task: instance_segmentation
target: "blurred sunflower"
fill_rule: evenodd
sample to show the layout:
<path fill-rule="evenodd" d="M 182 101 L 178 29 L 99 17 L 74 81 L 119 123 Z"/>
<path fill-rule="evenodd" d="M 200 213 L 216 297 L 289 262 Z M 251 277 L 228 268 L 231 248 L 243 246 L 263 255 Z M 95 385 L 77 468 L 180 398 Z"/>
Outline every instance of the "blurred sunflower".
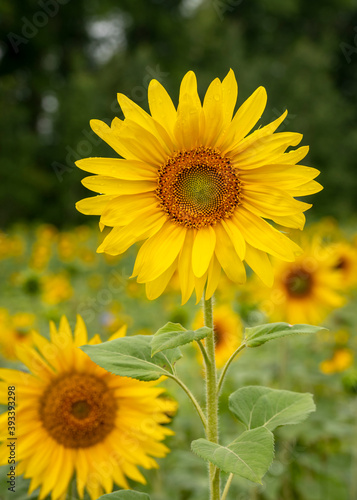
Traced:
<path fill-rule="evenodd" d="M 286 321 L 292 324 L 304 323 L 315 324 L 320 324 L 331 311 L 344 305 L 345 299 L 341 293 L 341 279 L 339 273 L 333 266 L 334 259 L 333 255 L 328 248 L 323 246 L 319 237 L 315 237 L 311 240 L 303 239 L 301 245 L 304 249 L 304 253 L 298 257 L 294 263 L 275 262 L 275 279 L 273 287 L 270 289 L 263 287 L 254 279 L 250 292 L 261 308 L 272 321 Z"/>
<path fill-rule="evenodd" d="M 356 287 L 357 283 L 357 248 L 348 242 L 346 241 L 339 241 L 341 242 L 334 243 L 329 246 L 334 255 L 333 267 L 340 273 L 343 286 L 346 288 L 352 288 Z"/>
<path fill-rule="evenodd" d="M 342 372 L 349 368 L 353 363 L 354 357 L 353 350 L 346 348 L 338 348 L 334 353 L 332 358 L 325 360 L 321 362 L 319 367 L 321 372 L 327 375 Z"/>
<path fill-rule="evenodd" d="M 128 478 L 145 484 L 145 478 L 138 469 L 138 465 L 147 469 L 159 467 L 153 457 L 163 457 L 170 451 L 161 441 L 173 432 L 164 426 L 170 419 L 167 415 L 175 411 L 176 403 L 160 397 L 164 389 L 155 386 L 158 382 L 142 382 L 132 379 L 113 375 L 93 363 L 88 356 L 76 347 L 88 343 L 86 327 L 79 316 L 73 336 L 67 320 L 63 316 L 58 331 L 52 322 L 50 328 L 51 342 L 34 332 L 34 348 L 25 347 L 17 349 L 18 358 L 28 367 L 30 373 L 8 369 L 0 369 L 1 404 L 5 404 L 8 385 L 15 385 L 18 404 L 16 425 L 18 472 L 31 479 L 29 494 L 40 486 L 39 500 L 50 494 L 53 500 L 65 498 L 68 486 L 75 473 L 78 495 L 82 499 L 86 488 L 92 500 L 96 500 L 104 492 L 112 492 L 114 482 L 122 488 L 129 488 Z M 7 414 L 0 416 L 0 464 L 7 464 Z M 124 327 L 111 338 L 126 335 Z M 101 343 L 100 337 L 96 335 L 89 344 Z"/>
<path fill-rule="evenodd" d="M 313 180 L 319 173 L 317 169 L 296 165 L 308 152 L 307 146 L 288 152 L 286 148 L 300 144 L 302 134 L 288 132 L 274 133 L 286 116 L 287 112 L 268 125 L 248 134 L 259 120 L 265 108 L 267 97 L 265 89 L 260 86 L 234 114 L 237 96 L 237 83 L 232 69 L 222 82 L 217 78 L 210 84 L 202 104 L 198 95 L 196 76 L 191 70 L 182 79 L 177 110 L 166 91 L 158 81 L 152 80 L 147 91 L 151 116 L 122 94 L 118 94 L 118 100 L 125 116 L 125 121 L 115 118 L 110 127 L 99 120 L 91 120 L 91 129 L 124 158 L 88 158 L 77 162 L 78 167 L 95 175 L 83 179 L 83 185 L 101 195 L 82 200 L 76 204 L 81 213 L 100 215 L 100 227 L 112 227 L 97 251 L 116 255 L 124 252 L 137 241 L 146 240 L 138 252 L 133 273 L 139 283 L 145 283 L 148 298 L 154 299 L 163 292 L 175 271 L 178 271 L 183 303 L 196 291 L 197 299 L 201 297 L 206 283 L 206 299 L 211 297 L 218 285 L 221 268 L 233 282 L 241 283 L 245 281 L 244 260 L 269 287 L 273 281 L 273 272 L 267 253 L 291 263 L 299 249 L 292 241 L 263 219 L 269 219 L 288 228 L 303 228 L 305 221 L 303 212 L 312 206 L 294 198 L 321 191 L 322 186 Z"/>
<path fill-rule="evenodd" d="M 20 234 L 13 234 L 13 235 L 0 231 L 0 260 L 10 258 L 23 256 L 25 249 L 25 242 L 23 238 Z"/>
<path fill-rule="evenodd" d="M 45 275 L 40 279 L 41 285 L 41 297 L 44 302 L 50 305 L 55 305 L 59 303 L 67 300 L 72 297 L 74 291 L 71 285 L 69 278 L 67 273 L 53 273 Z"/>
<path fill-rule="evenodd" d="M 32 345 L 33 341 L 32 336 L 32 329 L 35 323 L 35 314 L 21 312 L 10 315 L 7 309 L 1 308 L 0 311 L 0 353 L 6 358 L 10 360 L 16 360 L 16 346 L 20 344 Z"/>
<path fill-rule="evenodd" d="M 214 313 L 214 323 L 215 345 L 216 364 L 218 368 L 222 368 L 226 362 L 236 349 L 240 346 L 242 339 L 242 326 L 239 318 L 232 310 L 229 306 L 223 305 L 215 308 Z M 202 310 L 200 310 L 193 322 L 193 328 L 197 329 L 204 325 Z"/>

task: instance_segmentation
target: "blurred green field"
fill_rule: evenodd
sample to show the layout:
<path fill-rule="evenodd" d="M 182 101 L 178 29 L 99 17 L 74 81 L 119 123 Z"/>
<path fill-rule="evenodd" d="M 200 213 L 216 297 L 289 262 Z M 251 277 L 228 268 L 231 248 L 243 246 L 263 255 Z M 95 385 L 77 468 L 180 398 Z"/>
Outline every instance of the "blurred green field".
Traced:
<path fill-rule="evenodd" d="M 305 336 L 268 343 L 256 349 L 246 349 L 232 365 L 221 401 L 222 417 L 220 427 L 223 442 L 227 442 L 243 429 L 228 411 L 227 400 L 229 394 L 242 385 L 265 385 L 269 387 L 313 393 L 318 410 L 304 423 L 279 429 L 276 444 L 276 458 L 261 486 L 234 478 L 229 499 L 294 499 L 309 500 L 355 498 L 356 489 L 357 399 L 357 367 L 355 363 L 357 314 L 355 285 L 348 292 L 344 291 L 345 306 L 330 312 L 322 323 L 329 329 L 313 337 Z M 14 359 L 14 344 L 30 341 L 30 329 L 35 329 L 48 336 L 48 321 L 53 320 L 58 324 L 61 315 L 65 314 L 73 326 L 77 314 L 81 314 L 87 325 L 89 337 L 99 332 L 103 340 L 124 324 L 128 324 L 128 335 L 151 334 L 168 321 L 180 322 L 189 329 L 200 310 L 193 297 L 185 306 L 180 306 L 180 295 L 174 279 L 168 291 L 157 300 L 150 302 L 145 297 L 143 286 L 130 279 L 135 249 L 122 257 L 110 258 L 94 253 L 100 237 L 96 227 L 80 226 L 70 231 L 58 231 L 54 226 L 42 225 L 31 229 L 19 226 L 0 237 L 2 301 L 0 315 L 2 366 L 21 367 Z M 177 433 L 166 441 L 172 451 L 167 458 L 159 460 L 160 470 L 143 472 L 149 483 L 145 487 L 131 482 L 133 488 L 151 493 L 153 498 L 163 500 L 169 496 L 175 500 L 191 499 L 202 500 L 207 499 L 206 468 L 203 462 L 189 451 L 189 443 L 202 435 L 199 421 L 184 393 L 168 380 L 165 384 L 169 394 L 179 402 L 179 409 L 170 426 Z M 216 304 L 227 304 L 246 326 L 253 326 L 269 319 L 254 303 L 249 290 L 255 283 L 251 277 L 246 286 L 238 287 L 223 278 L 216 294 Z M 183 348 L 184 356 L 178 363 L 178 371 L 203 404 L 202 368 L 197 361 L 197 351 L 190 345 Z M 37 498 L 37 493 L 27 497 L 28 481 L 18 477 L 16 499 Z M 319 225 L 325 236 L 335 224 L 325 221 Z M 342 241 L 356 252 L 352 233 Z M 4 500 L 12 498 L 12 492 L 1 494 Z M 1 472 L 6 473 L 6 465 Z"/>

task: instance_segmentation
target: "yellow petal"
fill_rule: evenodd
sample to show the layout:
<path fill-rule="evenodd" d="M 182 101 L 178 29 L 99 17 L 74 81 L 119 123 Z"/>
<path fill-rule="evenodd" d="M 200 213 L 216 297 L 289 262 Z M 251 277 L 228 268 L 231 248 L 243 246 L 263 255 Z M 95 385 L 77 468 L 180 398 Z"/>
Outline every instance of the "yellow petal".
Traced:
<path fill-rule="evenodd" d="M 81 169 L 88 172 L 120 179 L 129 180 L 155 180 L 157 176 L 157 169 L 151 165 L 145 163 L 141 161 L 128 160 L 116 158 L 99 158 L 93 157 L 91 158 L 84 159 L 76 161 L 76 166 Z"/>
<path fill-rule="evenodd" d="M 300 161 L 308 154 L 309 150 L 309 146 L 303 146 L 295 150 L 287 152 L 289 153 L 284 153 L 279 157 L 276 158 L 276 163 L 295 164 L 296 164 Z"/>
<path fill-rule="evenodd" d="M 315 181 L 310 181 L 297 187 L 289 190 L 292 196 L 304 196 L 312 194 L 319 192 L 323 189 L 322 185 Z"/>
<path fill-rule="evenodd" d="M 286 192 L 269 186 L 265 186 L 257 184 L 253 185 L 245 185 L 243 190 L 244 202 L 244 207 L 258 216 L 268 218 L 273 218 L 275 215 L 280 216 L 288 216 L 308 210 L 313 205 L 296 200 Z"/>
<path fill-rule="evenodd" d="M 180 99 L 174 131 L 175 137 L 180 148 L 184 148 L 188 150 L 198 145 L 200 134 L 200 127 L 201 107 L 195 107 L 193 98 L 188 94 L 184 94 Z"/>
<path fill-rule="evenodd" d="M 177 267 L 177 258 L 166 271 L 154 280 L 146 283 L 146 294 L 149 300 L 154 300 L 160 296 L 163 293 L 171 279 Z"/>
<path fill-rule="evenodd" d="M 235 222 L 241 231 L 247 243 L 258 249 L 269 253 L 283 260 L 291 262 L 295 261 L 295 254 L 300 251 L 299 247 L 265 221 L 247 210 L 244 207 L 240 206 L 233 216 Z"/>
<path fill-rule="evenodd" d="M 270 164 L 262 167 L 256 168 L 249 170 L 242 170 L 239 175 L 242 180 L 247 183 L 259 183 L 273 185 L 280 189 L 286 189 L 304 184 L 318 176 L 321 172 L 314 168 L 299 165 L 275 164 Z"/>
<path fill-rule="evenodd" d="M 195 275 L 194 278 L 194 285 L 196 296 L 196 305 L 200 301 L 203 295 L 204 287 L 206 283 L 207 279 L 207 276 L 208 272 L 206 272 L 202 277 L 198 278 Z"/>
<path fill-rule="evenodd" d="M 75 462 L 76 472 L 76 477 L 77 489 L 79 497 L 83 498 L 84 493 L 84 489 L 87 480 L 89 469 L 87 457 L 85 449 L 78 448 Z"/>
<path fill-rule="evenodd" d="M 116 196 L 121 195 L 136 194 L 146 192 L 155 191 L 156 187 L 156 182 L 147 180 L 139 181 L 122 180 L 111 177 L 99 175 L 95 175 L 84 178 L 81 182 L 84 186 L 93 191 L 100 193 L 116 195 Z"/>
<path fill-rule="evenodd" d="M 60 478 L 55 484 L 51 492 L 52 498 L 58 498 L 62 495 L 66 493 L 68 486 L 69 482 L 70 482 L 74 472 L 74 463 L 73 456 L 75 452 L 71 449 L 65 449 L 62 465 L 60 472 Z"/>
<path fill-rule="evenodd" d="M 136 217 L 137 218 L 125 226 L 121 227 L 114 227 L 106 237 L 96 251 L 99 253 L 105 252 L 111 255 L 118 255 L 124 252 L 137 241 L 144 239 L 158 232 L 168 218 L 160 212 L 155 212 L 148 215 L 146 213 L 142 213 Z"/>
<path fill-rule="evenodd" d="M 264 137 L 254 143 L 243 151 L 239 153 L 232 152 L 234 166 L 239 169 L 247 169 L 260 167 L 269 164 L 276 164 L 284 151 L 290 146 L 296 146 L 302 139 L 302 134 L 285 132 L 283 133 L 278 133 Z"/>
<path fill-rule="evenodd" d="M 221 271 L 221 266 L 215 256 L 212 257 L 208 270 L 207 283 L 207 284 L 205 296 L 205 300 L 207 300 L 212 297 L 218 285 L 220 279 Z"/>
<path fill-rule="evenodd" d="M 151 133 L 136 122 L 130 119 L 126 119 L 121 130 L 121 140 L 125 143 L 126 147 L 136 155 L 144 162 L 156 166 L 160 165 L 166 161 L 167 156 L 173 152 L 172 144 L 165 144 L 158 132 L 158 128 L 155 127 L 155 132 Z M 163 129 L 158 123 L 159 130 Z M 165 135 L 166 139 L 169 136 Z"/>
<path fill-rule="evenodd" d="M 95 196 L 83 199 L 76 203 L 76 209 L 80 212 L 86 215 L 100 215 L 104 209 L 111 200 L 115 199 L 117 195 L 98 195 L 100 196 Z"/>
<path fill-rule="evenodd" d="M 215 227 L 217 240 L 216 241 L 215 253 L 219 262 L 229 279 L 237 283 L 244 283 L 246 279 L 245 268 L 234 247 L 229 237 L 222 224 L 218 223 Z"/>
<path fill-rule="evenodd" d="M 186 233 L 186 237 L 179 256 L 178 267 L 178 271 L 181 290 L 182 296 L 182 304 L 185 304 L 192 294 L 194 287 L 195 282 L 192 267 L 192 251 L 195 233 L 196 231 L 193 229 L 188 229 Z"/>
<path fill-rule="evenodd" d="M 62 446 L 58 446 L 53 450 L 53 454 L 50 460 L 49 466 L 47 470 L 48 472 L 45 476 L 43 481 L 42 486 L 39 497 L 40 500 L 44 499 L 54 487 L 57 481 L 61 481 L 61 471 L 64 466 L 65 452 L 65 448 Z"/>
<path fill-rule="evenodd" d="M 182 80 L 180 87 L 179 102 L 179 106 L 180 106 L 182 98 L 186 95 L 190 96 L 192 100 L 193 107 L 197 110 L 201 110 L 201 102 L 197 90 L 197 81 L 195 73 L 192 71 L 188 71 L 185 75 Z"/>
<path fill-rule="evenodd" d="M 85 324 L 81 316 L 77 314 L 77 320 L 74 332 L 74 342 L 76 346 L 80 346 L 86 344 L 88 340 L 87 329 Z"/>
<path fill-rule="evenodd" d="M 236 79 L 234 73 L 231 68 L 226 77 L 222 80 L 223 111 L 223 117 L 225 127 L 231 121 L 236 103 L 238 94 L 238 87 Z"/>
<path fill-rule="evenodd" d="M 243 151 L 249 146 L 255 142 L 269 135 L 272 135 L 279 126 L 287 116 L 287 110 L 281 116 L 274 121 L 265 126 L 258 129 L 251 134 L 239 143 L 239 144 L 235 149 L 235 155 Z"/>
<path fill-rule="evenodd" d="M 151 80 L 148 89 L 148 99 L 149 103 L 150 111 L 154 119 L 162 125 L 169 133 L 172 138 L 173 136 L 173 132 L 177 114 L 176 115 L 176 110 L 169 95 L 163 86 L 156 80 Z"/>
<path fill-rule="evenodd" d="M 202 145 L 214 147 L 218 136 L 222 129 L 223 125 L 223 98 L 222 85 L 219 79 L 217 77 L 210 85 L 206 93 L 203 104 L 203 111 L 205 119 L 204 122 L 204 130 L 201 134 L 202 138 Z"/>
<path fill-rule="evenodd" d="M 134 154 L 130 152 L 120 138 L 120 132 L 124 126 L 124 122 L 118 118 L 117 118 L 112 121 L 112 126 L 110 127 L 105 123 L 99 120 L 91 120 L 90 125 L 93 131 L 102 139 L 108 144 L 121 156 L 128 159 L 139 160 L 140 158 Z"/>
<path fill-rule="evenodd" d="M 245 256 L 246 244 L 242 234 L 238 227 L 234 223 L 233 219 L 222 219 L 221 223 L 229 236 L 232 243 L 240 259 L 243 261 Z"/>
<path fill-rule="evenodd" d="M 231 154 L 242 139 L 246 136 L 259 120 L 265 108 L 267 99 L 266 91 L 263 87 L 259 87 L 240 107 L 236 113 L 225 135 L 221 137 L 217 144 L 217 145 L 224 154 Z"/>
<path fill-rule="evenodd" d="M 271 287 L 274 281 L 274 273 L 273 268 L 267 254 L 266 253 L 255 248 L 248 244 L 247 243 L 246 250 L 246 254 L 245 259 L 250 268 L 256 273 L 266 286 Z"/>
<path fill-rule="evenodd" d="M 141 127 L 148 131 L 153 135 L 156 136 L 157 132 L 153 118 L 134 102 L 123 94 L 119 93 L 117 95 L 118 102 L 126 118 L 136 123 Z"/>
<path fill-rule="evenodd" d="M 138 274 L 137 281 L 141 283 L 154 280 L 159 277 L 162 273 L 168 269 L 176 258 L 182 247 L 186 233 L 186 229 L 171 222 L 167 221 L 157 233 L 146 241 L 139 250 L 136 261 L 134 271 L 134 275 Z"/>
<path fill-rule="evenodd" d="M 113 203 L 109 202 L 106 206 L 102 213 L 101 220 L 103 224 L 110 227 L 119 226 L 123 226 L 132 222 L 136 218 L 144 212 L 148 215 L 154 212 L 161 212 L 158 200 L 154 194 L 150 192 L 148 193 L 142 193 L 131 195 L 123 195 L 113 200 Z"/>
<path fill-rule="evenodd" d="M 194 273 L 197 278 L 201 277 L 207 270 L 212 257 L 214 252 L 216 241 L 216 235 L 214 229 L 210 226 L 206 227 L 198 230 L 193 244 L 192 257 L 192 268 Z"/>
<path fill-rule="evenodd" d="M 282 226 L 299 229 L 302 230 L 304 227 L 306 220 L 306 216 L 302 213 L 292 215 L 288 216 L 274 216 L 273 221 L 278 224 Z"/>

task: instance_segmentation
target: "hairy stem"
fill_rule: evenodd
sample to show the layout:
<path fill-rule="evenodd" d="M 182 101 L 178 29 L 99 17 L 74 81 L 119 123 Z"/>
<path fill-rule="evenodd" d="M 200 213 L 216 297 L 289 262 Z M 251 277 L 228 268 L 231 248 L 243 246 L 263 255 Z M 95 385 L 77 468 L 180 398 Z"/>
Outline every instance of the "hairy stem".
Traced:
<path fill-rule="evenodd" d="M 202 355 L 205 365 L 206 366 L 209 362 L 206 350 L 201 340 L 198 340 L 197 343 Z"/>
<path fill-rule="evenodd" d="M 231 473 L 228 478 L 223 491 L 222 495 L 221 500 L 226 500 L 233 477 L 233 473 Z"/>
<path fill-rule="evenodd" d="M 200 418 L 202 423 L 205 430 L 206 432 L 207 426 L 207 421 L 203 411 L 201 407 L 197 401 L 195 397 L 185 384 L 184 385 L 183 381 L 176 376 L 174 375 L 165 375 L 175 381 L 186 393 L 188 397 L 189 397 L 195 408 Z"/>
<path fill-rule="evenodd" d="M 213 309 L 212 298 L 207 300 L 203 298 L 205 327 L 206 326 L 211 329 L 205 341 L 207 357 L 206 366 L 206 390 L 207 412 L 207 425 L 206 436 L 208 440 L 214 443 L 218 443 L 218 407 L 217 384 L 217 374 L 215 358 L 215 342 L 213 326 Z M 220 475 L 219 471 L 214 464 L 210 463 L 209 466 L 210 493 L 210 500 L 220 500 Z"/>
<path fill-rule="evenodd" d="M 219 395 L 228 369 L 230 365 L 234 359 L 238 354 L 238 353 L 246 347 L 245 343 L 242 343 L 238 348 L 230 357 L 223 368 L 220 377 L 217 387 L 217 395 Z"/>

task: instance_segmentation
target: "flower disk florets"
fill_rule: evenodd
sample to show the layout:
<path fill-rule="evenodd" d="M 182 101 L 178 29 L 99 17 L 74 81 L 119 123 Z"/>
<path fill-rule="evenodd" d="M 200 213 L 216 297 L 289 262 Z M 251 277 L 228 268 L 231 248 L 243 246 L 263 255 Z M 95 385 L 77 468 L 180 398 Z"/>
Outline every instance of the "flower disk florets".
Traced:
<path fill-rule="evenodd" d="M 214 225 L 224 218 L 229 218 L 241 201 L 241 183 L 232 167 L 229 159 L 223 156 L 217 151 L 210 148 L 201 147 L 186 151 L 181 151 L 170 157 L 167 161 L 159 170 L 156 194 L 161 203 L 161 207 L 173 222 L 192 228 L 199 228 Z"/>
<path fill-rule="evenodd" d="M 112 431 L 115 425 L 116 403 L 113 394 L 104 381 L 93 375 L 89 374 L 70 373 L 52 381 L 42 397 L 40 404 L 40 417 L 43 425 L 50 435 L 60 444 L 67 448 L 84 448 L 92 446 L 104 440 L 107 435 Z"/>

